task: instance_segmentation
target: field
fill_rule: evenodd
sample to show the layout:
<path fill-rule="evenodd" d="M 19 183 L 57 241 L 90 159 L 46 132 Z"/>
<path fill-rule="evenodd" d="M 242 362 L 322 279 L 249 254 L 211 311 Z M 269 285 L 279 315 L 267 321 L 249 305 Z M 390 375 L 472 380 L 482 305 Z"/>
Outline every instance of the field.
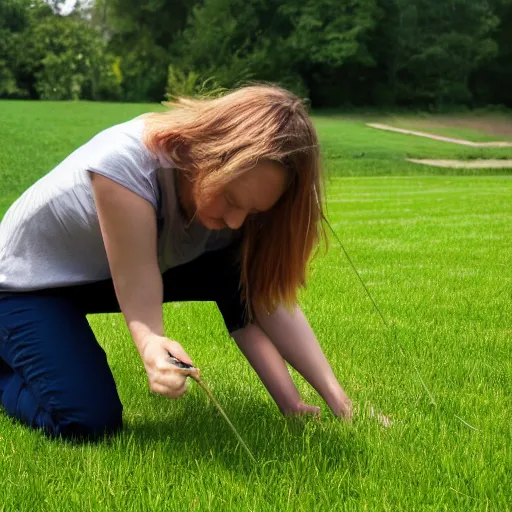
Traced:
<path fill-rule="evenodd" d="M 300 301 L 343 387 L 357 406 L 351 425 L 333 418 L 312 389 L 296 373 L 292 373 L 306 401 L 323 406 L 321 420 L 283 419 L 267 393 L 226 332 L 213 304 L 182 303 L 165 306 L 166 333 L 181 342 L 259 461 L 251 463 L 207 397 L 192 383 L 186 396 L 176 402 L 149 393 L 143 368 L 121 315 L 92 315 L 89 320 L 107 353 L 124 406 L 125 431 L 109 442 L 83 445 L 49 440 L 0 414 L 0 511 L 164 510 L 281 511 L 512 511 L 512 170 L 451 170 L 412 165 L 404 158 L 512 158 L 512 148 L 475 149 L 366 128 L 363 120 L 316 116 L 315 120 L 323 147 L 328 179 L 328 218 L 393 330 L 385 328 L 335 240 L 313 263 L 309 285 Z M 0 102 L 2 144 L 0 148 L 0 216 L 22 191 L 100 129 L 158 107 L 150 105 Z M 369 412 L 369 406 L 391 418 L 392 426 L 385 429 Z"/>

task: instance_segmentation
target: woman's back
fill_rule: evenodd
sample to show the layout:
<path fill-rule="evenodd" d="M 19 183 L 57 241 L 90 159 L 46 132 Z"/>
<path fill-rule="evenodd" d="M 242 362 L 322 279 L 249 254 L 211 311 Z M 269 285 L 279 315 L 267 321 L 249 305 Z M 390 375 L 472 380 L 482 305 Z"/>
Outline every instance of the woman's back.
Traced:
<path fill-rule="evenodd" d="M 142 142 L 144 120 L 140 117 L 104 130 L 80 147 L 45 176 L 31 186 L 10 208 L 0 224 L 0 290 L 24 291 L 73 285 L 102 280 L 110 277 L 110 270 L 98 220 L 89 171 L 100 174 L 119 183 L 150 202 L 156 210 L 159 221 L 159 263 L 162 271 L 191 260 L 208 250 L 229 244 L 231 232 L 212 233 L 196 222 L 186 230 L 180 217 L 174 184 L 174 170 L 171 162 L 155 157 Z"/>

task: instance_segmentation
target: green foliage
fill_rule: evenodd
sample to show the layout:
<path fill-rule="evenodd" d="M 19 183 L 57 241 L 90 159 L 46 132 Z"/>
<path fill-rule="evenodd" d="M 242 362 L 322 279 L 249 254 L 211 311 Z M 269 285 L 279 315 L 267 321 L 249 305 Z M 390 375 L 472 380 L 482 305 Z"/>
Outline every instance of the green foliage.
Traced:
<path fill-rule="evenodd" d="M 91 14 L 92 23 L 108 37 L 108 50 L 114 54 L 121 56 L 120 67 L 123 76 L 122 99 L 131 102 L 148 100 L 161 101 L 165 94 L 167 79 L 167 70 L 172 58 L 171 47 L 185 26 L 190 12 L 197 0 L 97 0 L 94 4 Z"/>
<path fill-rule="evenodd" d="M 182 97 L 193 97 L 197 98 L 204 97 L 215 97 L 225 92 L 225 88 L 220 87 L 214 78 L 210 78 L 203 80 L 198 73 L 192 71 L 187 73 L 180 69 L 170 65 L 168 71 L 167 90 L 166 97 L 170 100 Z"/>
<path fill-rule="evenodd" d="M 490 36 L 498 24 L 498 19 L 491 10 L 487 0 L 454 0 L 448 3 L 443 0 L 432 1 L 424 0 L 396 0 L 396 24 L 394 33 L 395 41 L 393 54 L 388 55 L 392 68 L 397 103 L 421 103 L 435 106 L 445 103 L 465 103 L 472 100 L 472 94 L 468 83 L 471 73 L 482 63 L 496 56 L 498 49 L 496 43 Z"/>
<path fill-rule="evenodd" d="M 0 59 L 0 97 L 10 97 L 19 96 L 22 92 L 17 86 L 15 77 L 12 71 L 9 69 L 8 64 L 5 59 Z"/>
<path fill-rule="evenodd" d="M 493 38 L 498 48 L 498 52 L 495 58 L 489 59 L 480 66 L 472 73 L 471 80 L 472 89 L 481 102 L 486 103 L 496 103 L 511 106 L 512 100 L 512 0 L 491 0 L 490 4 L 494 11 L 499 23 L 493 34 Z"/>
<path fill-rule="evenodd" d="M 122 89 L 122 100 L 130 102 L 134 102 L 146 99 L 153 101 L 162 101 L 165 89 L 167 64 L 169 58 L 167 52 L 152 41 L 151 36 L 148 31 L 143 31 L 139 38 L 123 50 L 119 50 L 118 55 L 122 55 L 119 61 L 119 71 L 123 78 Z"/>
<path fill-rule="evenodd" d="M 120 85 L 113 69 L 114 57 L 105 53 L 105 46 L 98 33 L 79 19 L 70 19 L 52 16 L 47 18 L 36 26 L 34 36 L 29 41 L 27 52 L 35 57 L 33 63 L 35 70 L 36 82 L 35 86 L 40 98 L 48 100 L 53 99 L 118 99 L 120 95 Z"/>
<path fill-rule="evenodd" d="M 334 0 L 98 0 L 80 3 L 71 16 L 61 16 L 63 0 L 1 0 L 0 5 L 0 97 L 115 99 L 126 101 L 161 101 L 167 94 L 198 94 L 198 89 L 232 88 L 253 81 L 273 82 L 309 98 L 314 107 L 396 106 L 440 110 L 462 105 L 472 108 L 493 103 L 512 106 L 512 0 Z"/>
<path fill-rule="evenodd" d="M 371 66 L 375 63 L 366 46 L 366 39 L 369 32 L 373 29 L 376 20 L 377 6 L 375 0 L 352 0 L 348 2 L 340 2 L 336 0 L 290 0 L 281 3 L 279 10 L 287 19 L 293 28 L 287 39 L 290 51 L 300 60 L 315 65 L 320 65 L 333 68 L 339 68 L 351 59 L 357 60 L 364 65 Z"/>
<path fill-rule="evenodd" d="M 27 95 L 27 91 L 20 87 L 17 81 L 15 62 L 17 54 L 17 36 L 24 31 L 28 23 L 28 7 L 26 3 L 21 0 L 3 0 L 0 4 L 0 97 L 22 97 Z"/>
<path fill-rule="evenodd" d="M 183 36 L 175 47 L 180 57 L 179 62 L 185 69 L 194 70 L 205 76 L 214 76 L 223 86 L 232 87 L 252 79 L 271 81 L 282 85 L 302 95 L 307 94 L 311 85 L 315 85 L 314 73 L 334 67 L 340 67 L 351 58 L 371 65 L 372 61 L 364 46 L 364 36 L 372 25 L 372 14 L 375 9 L 373 1 L 355 1 L 348 5 L 332 0 L 324 0 L 319 3 L 312 0 L 289 1 L 266 0 L 207 0 L 195 8 Z"/>
<path fill-rule="evenodd" d="M 97 30 L 92 27 L 87 21 L 76 15 L 65 17 L 54 14 L 48 5 L 39 0 L 7 0 L 11 3 L 2 4 L 0 8 L 0 42 L 0 96 L 29 96 L 44 99 L 107 99 L 116 100 L 121 98 L 121 83 L 114 70 L 114 57 L 106 51 L 106 44 Z"/>
<path fill-rule="evenodd" d="M 281 81 L 288 78 L 290 65 L 282 57 L 286 52 L 276 50 L 280 47 L 281 39 L 278 34 L 278 28 L 281 22 L 279 16 L 271 16 L 277 5 L 272 10 L 269 6 L 276 3 L 272 0 L 263 1 L 255 0 L 207 0 L 195 8 L 190 18 L 189 25 L 179 42 L 175 46 L 180 67 L 188 71 L 196 71 L 202 76 L 214 76 L 218 83 L 225 87 L 231 88 L 256 77 L 261 80 L 275 80 L 279 70 Z M 267 24 L 267 29 L 263 30 L 262 23 Z M 270 58 L 273 49 L 275 54 Z"/>

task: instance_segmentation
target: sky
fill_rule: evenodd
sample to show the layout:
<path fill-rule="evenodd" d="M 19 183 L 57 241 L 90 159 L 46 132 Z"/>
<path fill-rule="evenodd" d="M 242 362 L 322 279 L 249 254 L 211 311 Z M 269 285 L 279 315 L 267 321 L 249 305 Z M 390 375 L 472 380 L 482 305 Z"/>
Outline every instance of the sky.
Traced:
<path fill-rule="evenodd" d="M 75 6 L 77 2 L 77 0 L 65 0 L 62 5 L 61 10 L 61 14 L 64 15 L 71 13 Z M 82 0 L 80 4 L 85 5 L 89 3 L 92 3 L 92 0 Z"/>

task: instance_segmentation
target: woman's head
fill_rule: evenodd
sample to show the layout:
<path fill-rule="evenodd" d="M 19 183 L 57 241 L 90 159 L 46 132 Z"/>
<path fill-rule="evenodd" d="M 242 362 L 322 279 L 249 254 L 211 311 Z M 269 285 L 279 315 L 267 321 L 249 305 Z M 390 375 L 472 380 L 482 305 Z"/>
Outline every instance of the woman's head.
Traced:
<path fill-rule="evenodd" d="M 260 162 L 246 172 L 229 182 L 218 192 L 205 195 L 194 193 L 193 183 L 191 187 L 189 214 L 195 216 L 203 225 L 212 230 L 228 228 L 236 231 L 242 227 L 249 216 L 267 212 L 272 209 L 286 190 L 288 179 L 288 173 L 279 163 L 268 160 Z"/>
<path fill-rule="evenodd" d="M 291 93 L 275 86 L 260 85 L 241 88 L 219 98 L 208 100 L 181 100 L 174 104 L 175 109 L 165 113 L 149 115 L 147 124 L 146 143 L 151 150 L 169 159 L 192 183 L 192 195 L 197 217 L 209 229 L 241 228 L 243 233 L 242 266 L 242 283 L 251 309 L 258 307 L 271 311 L 280 303 L 291 305 L 295 302 L 298 288 L 304 284 L 309 259 L 323 231 L 322 226 L 322 184 L 317 136 L 301 100 Z"/>

